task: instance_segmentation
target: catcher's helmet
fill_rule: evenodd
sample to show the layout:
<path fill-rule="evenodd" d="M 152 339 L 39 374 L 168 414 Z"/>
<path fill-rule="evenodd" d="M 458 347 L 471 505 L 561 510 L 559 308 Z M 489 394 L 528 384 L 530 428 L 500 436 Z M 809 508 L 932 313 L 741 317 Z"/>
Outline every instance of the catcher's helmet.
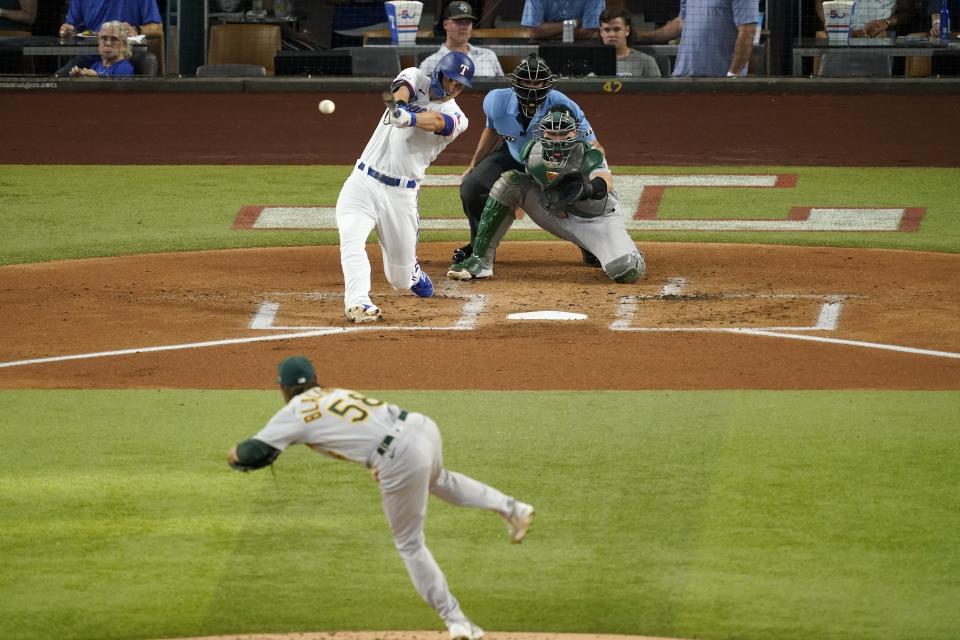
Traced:
<path fill-rule="evenodd" d="M 552 73 L 548 65 L 535 53 L 531 53 L 528 57 L 521 61 L 508 77 L 517 96 L 522 112 L 528 117 L 533 117 L 537 109 L 545 100 L 552 87 L 556 77 Z"/>
<path fill-rule="evenodd" d="M 538 135 L 543 151 L 543 157 L 544 161 L 555 167 L 563 166 L 574 148 L 578 140 L 576 119 L 572 111 L 566 105 L 557 105 L 550 108 L 541 120 L 538 129 Z"/>
<path fill-rule="evenodd" d="M 447 94 L 441 82 L 442 78 L 446 77 L 461 83 L 467 87 L 472 87 L 472 80 L 475 69 L 475 65 L 469 56 L 461 52 L 451 51 L 442 57 L 435 68 L 431 77 L 431 91 L 439 98 L 444 98 Z"/>

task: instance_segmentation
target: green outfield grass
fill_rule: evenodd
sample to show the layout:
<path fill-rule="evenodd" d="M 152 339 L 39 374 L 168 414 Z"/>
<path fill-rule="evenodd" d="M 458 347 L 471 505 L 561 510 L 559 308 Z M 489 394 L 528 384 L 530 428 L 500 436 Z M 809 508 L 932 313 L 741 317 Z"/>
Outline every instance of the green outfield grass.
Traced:
<path fill-rule="evenodd" d="M 239 231 L 230 229 L 234 219 L 243 205 L 292 205 L 333 206 L 350 167 L 334 166 L 41 166 L 7 165 L 0 174 L 0 264 L 149 252 L 336 243 L 336 231 Z M 880 207 L 922 207 L 927 210 L 919 233 L 724 233 L 666 232 L 633 233 L 636 240 L 767 243 L 889 248 L 952 252 L 960 252 L 960 216 L 956 216 L 956 185 L 960 183 L 960 169 L 908 168 L 869 168 L 715 167 L 614 167 L 615 173 L 786 173 L 798 175 L 797 187 L 789 189 L 674 189 L 666 191 L 660 217 L 682 217 L 692 211 L 702 217 L 786 218 L 792 207 L 867 206 Z M 425 188 L 421 193 L 421 212 L 424 217 L 462 217 L 457 187 Z M 465 226 L 463 231 L 425 231 L 422 241 L 469 239 Z M 550 239 L 544 232 L 513 232 L 508 238 Z M 434 167 L 430 173 L 460 173 L 461 167 Z"/>
<path fill-rule="evenodd" d="M 960 393 L 952 392 L 443 392 L 380 392 L 380 397 L 435 416 L 444 432 L 447 464 L 536 504 L 539 515 L 525 544 L 508 545 L 500 518 L 431 500 L 427 539 L 467 612 L 488 629 L 630 633 L 707 639 L 952 639 L 960 628 L 960 513 L 959 508 Z M 441 629 L 438 618 L 414 593 L 380 512 L 376 488 L 362 468 L 294 448 L 279 459 L 275 473 L 238 474 L 224 465 L 225 448 L 255 432 L 281 403 L 276 391 L 0 391 L 0 438 L 7 454 L 0 478 L 0 637 L 9 640 L 127 638 L 337 629 Z"/>

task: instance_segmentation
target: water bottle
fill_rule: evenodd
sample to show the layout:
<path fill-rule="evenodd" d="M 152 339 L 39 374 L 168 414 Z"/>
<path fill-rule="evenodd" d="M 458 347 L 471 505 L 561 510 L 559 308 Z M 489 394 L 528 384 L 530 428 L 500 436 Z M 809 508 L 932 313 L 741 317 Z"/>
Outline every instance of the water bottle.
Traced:
<path fill-rule="evenodd" d="M 576 26 L 576 20 L 572 19 L 564 19 L 562 25 L 563 30 L 562 33 L 562 41 L 566 43 L 572 43 L 574 40 L 574 34 Z"/>
<path fill-rule="evenodd" d="M 939 39 L 945 42 L 950 39 L 951 26 L 950 21 L 950 13 L 948 4 L 948 0 L 942 0 L 941 6 L 939 14 L 940 19 L 939 26 Z"/>

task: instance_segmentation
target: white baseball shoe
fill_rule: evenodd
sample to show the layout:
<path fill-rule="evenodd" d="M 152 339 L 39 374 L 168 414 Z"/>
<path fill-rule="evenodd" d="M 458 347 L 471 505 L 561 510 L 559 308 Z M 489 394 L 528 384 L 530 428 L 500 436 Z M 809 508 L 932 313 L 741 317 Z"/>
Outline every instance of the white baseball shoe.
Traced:
<path fill-rule="evenodd" d="M 382 315 L 380 309 L 374 305 L 360 304 L 353 304 L 345 308 L 345 319 L 354 323 L 370 323 L 382 320 Z"/>
<path fill-rule="evenodd" d="M 509 516 L 503 516 L 507 524 L 507 528 L 511 543 L 516 544 L 521 543 L 523 539 L 526 535 L 532 523 L 535 513 L 534 506 L 513 499 L 512 504 L 511 511 Z"/>
<path fill-rule="evenodd" d="M 464 623 L 455 623 L 449 626 L 449 631 L 451 640 L 479 640 L 484 637 L 484 632 L 481 628 L 466 620 Z"/>

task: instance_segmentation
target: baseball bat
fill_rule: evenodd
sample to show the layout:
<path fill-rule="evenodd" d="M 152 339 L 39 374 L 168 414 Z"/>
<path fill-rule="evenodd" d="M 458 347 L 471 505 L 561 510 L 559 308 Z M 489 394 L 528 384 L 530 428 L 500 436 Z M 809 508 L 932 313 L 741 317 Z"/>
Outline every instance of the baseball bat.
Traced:
<path fill-rule="evenodd" d="M 382 92 L 381 96 L 384 103 L 394 117 L 399 117 L 399 109 L 397 105 L 393 92 L 386 91 Z"/>

